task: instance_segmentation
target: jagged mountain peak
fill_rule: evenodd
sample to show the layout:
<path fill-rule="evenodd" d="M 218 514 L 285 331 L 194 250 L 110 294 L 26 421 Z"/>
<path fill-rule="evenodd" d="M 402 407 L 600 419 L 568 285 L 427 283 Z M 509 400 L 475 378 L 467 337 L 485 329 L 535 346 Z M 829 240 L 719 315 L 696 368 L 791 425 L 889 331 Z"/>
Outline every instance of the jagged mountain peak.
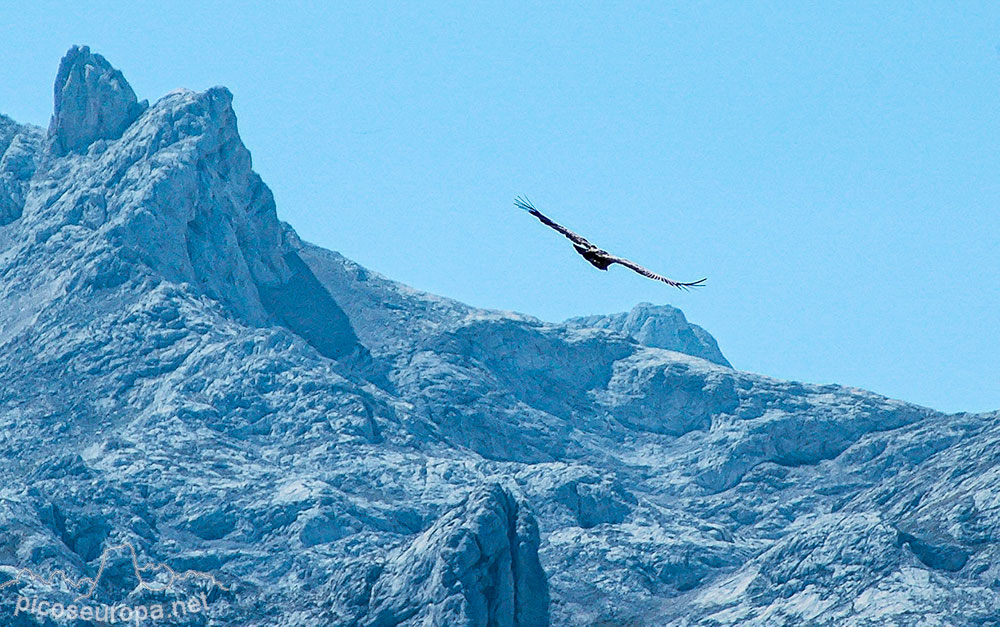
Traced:
<path fill-rule="evenodd" d="M 336 358 L 363 352 L 347 318 L 286 241 L 270 190 L 253 170 L 250 153 L 240 138 L 231 91 L 217 86 L 202 92 L 176 89 L 151 106 L 139 101 L 119 70 L 85 46 L 74 46 L 63 59 L 56 77 L 54 111 L 47 141 L 37 141 L 37 131 L 4 123 L 0 135 L 0 225 L 10 224 L 3 238 L 10 246 L 0 265 L 31 257 L 33 264 L 12 266 L 7 298 L 12 303 L 43 279 L 65 290 L 116 288 L 144 278 L 187 284 L 223 306 L 234 318 L 255 326 L 282 325 L 294 331 L 325 356 Z M 6 316 L 24 319 L 31 311 L 0 311 L 0 328 Z M 43 308 L 44 300 L 25 296 L 25 308 Z M 6 140 L 13 131 L 35 141 Z"/>
<path fill-rule="evenodd" d="M 49 136 L 53 143 L 53 152 L 58 155 L 84 151 L 97 139 L 117 139 L 138 117 L 147 106 L 146 102 L 138 102 L 134 92 L 120 71 L 116 69 L 100 54 L 92 53 L 88 46 L 72 46 L 62 60 L 57 73 L 54 88 L 55 107 L 49 129 Z"/>

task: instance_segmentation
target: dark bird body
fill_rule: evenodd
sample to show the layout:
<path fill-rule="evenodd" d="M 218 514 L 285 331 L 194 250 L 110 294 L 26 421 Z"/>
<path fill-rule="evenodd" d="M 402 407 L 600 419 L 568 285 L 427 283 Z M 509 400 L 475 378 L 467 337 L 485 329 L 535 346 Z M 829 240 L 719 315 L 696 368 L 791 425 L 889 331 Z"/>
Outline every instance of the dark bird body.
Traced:
<path fill-rule="evenodd" d="M 600 249 L 590 249 L 575 245 L 573 246 L 581 256 L 594 266 L 601 270 L 606 270 L 614 262 L 610 257 L 609 253 Z"/>
<path fill-rule="evenodd" d="M 609 266 L 616 263 L 624 266 L 646 277 L 663 282 L 674 287 L 682 289 L 702 286 L 706 280 L 705 278 L 691 282 L 678 282 L 653 272 L 627 259 L 619 257 L 597 247 L 581 236 L 551 220 L 539 211 L 528 201 L 528 200 L 518 197 L 515 201 L 515 205 L 531 214 L 544 224 L 562 234 L 572 242 L 575 250 L 592 265 L 601 270 L 607 270 Z"/>

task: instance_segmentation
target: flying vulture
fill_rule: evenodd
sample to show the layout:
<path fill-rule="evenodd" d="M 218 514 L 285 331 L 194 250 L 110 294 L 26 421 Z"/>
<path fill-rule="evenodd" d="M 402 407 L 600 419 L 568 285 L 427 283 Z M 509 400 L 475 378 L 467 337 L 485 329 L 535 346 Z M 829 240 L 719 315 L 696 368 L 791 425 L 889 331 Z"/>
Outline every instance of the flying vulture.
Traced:
<path fill-rule="evenodd" d="M 597 247 L 581 236 L 549 219 L 539 211 L 525 198 L 517 197 L 514 202 L 517 207 L 526 211 L 534 216 L 544 224 L 559 232 L 571 241 L 576 251 L 594 266 L 601 270 L 606 270 L 612 264 L 620 264 L 646 277 L 663 282 L 674 287 L 685 289 L 702 286 L 705 282 L 706 278 L 691 282 L 678 282 L 655 273 L 629 260 L 611 254 Z"/>

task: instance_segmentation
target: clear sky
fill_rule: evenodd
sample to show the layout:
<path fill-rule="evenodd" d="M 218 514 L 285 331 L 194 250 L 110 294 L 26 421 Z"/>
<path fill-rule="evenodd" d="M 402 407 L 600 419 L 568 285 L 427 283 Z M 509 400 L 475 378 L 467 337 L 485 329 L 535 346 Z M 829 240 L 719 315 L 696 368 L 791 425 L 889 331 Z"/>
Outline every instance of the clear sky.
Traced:
<path fill-rule="evenodd" d="M 71 44 L 88 44 L 122 70 L 140 98 L 155 100 L 176 87 L 199 89 L 222 83 L 234 92 L 241 133 L 278 203 L 278 213 L 305 237 L 410 285 L 481 306 L 521 311 L 546 319 L 624 310 L 641 301 L 672 304 L 713 333 L 735 367 L 783 378 L 848 384 L 948 411 L 1000 409 L 1000 6 L 995 3 L 667 3 L 569 3 L 544 7 L 513 3 L 143 3 L 88 2 L 70 10 L 62 3 L 0 4 L 0 111 L 24 122 L 47 125 L 57 62 Z M 607 274 L 588 266 L 563 239 L 511 205 L 514 195 L 527 194 L 540 209 L 602 246 L 677 279 L 710 278 L 706 289 L 683 294 L 614 266 Z"/>

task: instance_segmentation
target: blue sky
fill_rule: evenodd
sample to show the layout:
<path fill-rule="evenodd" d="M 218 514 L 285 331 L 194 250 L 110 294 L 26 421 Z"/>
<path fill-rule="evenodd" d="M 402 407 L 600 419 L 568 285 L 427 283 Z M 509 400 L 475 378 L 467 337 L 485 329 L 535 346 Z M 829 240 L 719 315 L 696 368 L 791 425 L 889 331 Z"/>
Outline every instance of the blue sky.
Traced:
<path fill-rule="evenodd" d="M 714 3 L 636 3 L 609 10 L 608 3 L 524 4 L 510 3 L 259 3 L 88 3 L 78 11 L 45 2 L 1 7 L 0 111 L 26 123 L 47 124 L 56 65 L 70 44 L 88 44 L 122 70 L 139 96 L 154 101 L 173 88 L 228 85 L 255 167 L 275 192 L 279 214 L 307 238 L 408 284 L 482 306 L 522 311 L 546 319 L 624 310 L 641 301 L 672 304 L 713 333 L 735 367 L 783 378 L 853 385 L 948 411 L 1000 409 L 1000 10 L 993 3 Z M 589 267 L 560 237 L 512 207 L 516 194 L 526 194 L 544 211 L 600 245 L 677 279 L 710 278 L 703 290 L 682 294 L 616 267 L 605 273 Z"/>

